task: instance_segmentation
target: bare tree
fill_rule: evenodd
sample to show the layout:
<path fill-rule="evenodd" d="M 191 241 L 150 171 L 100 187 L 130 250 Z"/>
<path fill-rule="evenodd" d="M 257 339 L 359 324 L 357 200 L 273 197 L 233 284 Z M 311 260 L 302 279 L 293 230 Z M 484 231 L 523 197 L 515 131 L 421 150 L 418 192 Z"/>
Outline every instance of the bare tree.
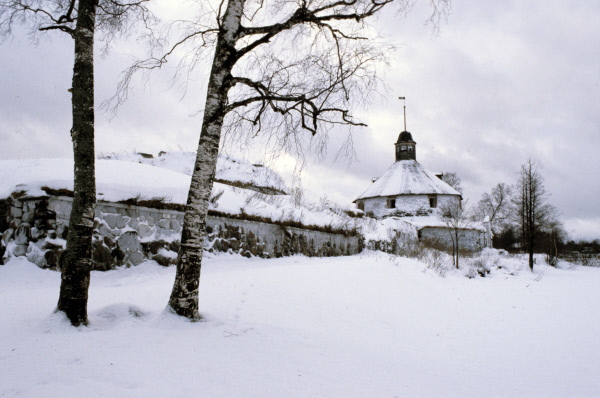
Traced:
<path fill-rule="evenodd" d="M 518 181 L 515 190 L 516 192 L 513 201 L 515 208 L 515 221 L 519 228 L 521 235 L 522 248 L 529 254 L 529 265 L 531 270 L 533 270 L 536 239 L 545 226 L 552 220 L 552 215 L 555 211 L 553 207 L 546 203 L 548 197 L 543 184 L 543 178 L 539 171 L 539 166 L 533 159 L 529 159 L 526 163 L 522 165 Z"/>
<path fill-rule="evenodd" d="M 179 30 L 185 32 L 164 56 L 138 62 L 128 70 L 115 98 L 117 105 L 127 97 L 129 83 L 134 73 L 160 67 L 177 53 L 182 54 L 180 71 L 189 73 L 210 51 L 214 51 L 195 166 L 187 202 L 175 280 L 168 306 L 175 314 L 198 320 L 198 290 L 208 205 L 213 184 L 222 131 L 233 134 L 242 132 L 245 137 L 261 137 L 278 151 L 302 153 L 305 137 L 324 137 L 331 126 L 366 126 L 352 116 L 351 110 L 366 103 L 381 84 L 377 66 L 386 63 L 391 46 L 385 44 L 365 22 L 395 2 L 398 12 L 407 12 L 414 2 L 409 0 L 222 0 L 214 12 L 201 11 L 198 19 L 186 22 L 179 21 L 171 31 Z M 449 0 L 431 0 L 434 10 L 431 21 L 435 24 L 449 12 Z M 323 139 L 316 149 L 325 145 Z"/>
<path fill-rule="evenodd" d="M 462 194 L 461 180 L 455 172 L 449 172 L 447 173 L 443 173 L 442 176 L 442 180 L 460 193 Z"/>
<path fill-rule="evenodd" d="M 74 326 L 87 325 L 87 305 L 91 266 L 92 236 L 96 198 L 95 174 L 94 125 L 94 38 L 96 31 L 103 32 L 106 43 L 118 32 L 124 30 L 134 13 L 142 13 L 144 22 L 148 21 L 148 14 L 144 3 L 149 0 L 134 0 L 128 3 L 115 0 L 0 0 L 0 34 L 5 37 L 11 34 L 14 25 L 24 25 L 31 28 L 33 32 L 56 31 L 67 33 L 74 41 L 74 61 L 72 85 L 72 113 L 73 125 L 71 132 L 74 155 L 74 198 L 70 216 L 67 243 L 66 261 L 62 266 L 62 275 L 59 299 L 56 310 L 65 314 Z"/>
<path fill-rule="evenodd" d="M 499 232 L 503 224 L 507 222 L 510 216 L 512 188 L 508 185 L 504 183 L 499 183 L 494 187 L 493 187 L 490 193 L 484 193 L 478 204 L 476 209 L 478 218 L 482 219 L 486 216 L 488 216 L 494 234 Z"/>
<path fill-rule="evenodd" d="M 459 269 L 460 241 L 465 235 L 472 222 L 472 217 L 471 217 L 468 205 L 468 201 L 465 201 L 461 206 L 460 202 L 453 203 L 446 205 L 441 208 L 442 218 L 447 227 L 448 232 L 452 242 L 453 260 L 456 269 Z"/>

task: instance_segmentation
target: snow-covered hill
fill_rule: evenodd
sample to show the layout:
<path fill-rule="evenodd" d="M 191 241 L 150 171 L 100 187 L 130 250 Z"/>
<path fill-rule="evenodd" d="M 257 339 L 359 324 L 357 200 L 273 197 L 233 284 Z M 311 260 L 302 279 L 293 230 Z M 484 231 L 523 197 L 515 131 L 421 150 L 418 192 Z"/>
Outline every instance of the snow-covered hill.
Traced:
<path fill-rule="evenodd" d="M 467 279 L 455 271 L 442 278 L 417 261 L 368 251 L 362 255 L 341 258 L 317 258 L 295 257 L 265 260 L 226 255 L 207 257 L 203 263 L 199 307 L 206 321 L 192 324 L 163 313 L 173 282 L 175 267 L 164 268 L 153 263 L 101 273 L 92 271 L 89 305 L 90 327 L 74 330 L 52 312 L 57 302 L 60 273 L 43 270 L 21 258 L 0 267 L 0 397 L 380 397 L 599 396 L 600 346 L 597 339 L 600 331 L 599 268 L 552 269 L 539 261 L 533 274 L 522 259 L 500 258 L 503 269 L 494 269 L 488 278 Z"/>

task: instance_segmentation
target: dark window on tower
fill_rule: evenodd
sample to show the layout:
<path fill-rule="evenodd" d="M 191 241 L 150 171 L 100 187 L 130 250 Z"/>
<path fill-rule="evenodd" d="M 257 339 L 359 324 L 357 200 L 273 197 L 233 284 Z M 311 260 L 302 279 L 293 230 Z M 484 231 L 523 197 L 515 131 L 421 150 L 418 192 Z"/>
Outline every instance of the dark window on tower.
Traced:
<path fill-rule="evenodd" d="M 387 200 L 388 208 L 395 208 L 396 200 L 394 199 L 389 199 Z"/>
<path fill-rule="evenodd" d="M 408 150 L 410 153 L 413 149 L 413 147 L 412 146 L 408 146 Z"/>
<path fill-rule="evenodd" d="M 435 196 L 430 196 L 429 199 L 429 203 L 431 208 L 436 208 L 437 206 L 437 197 Z"/>
<path fill-rule="evenodd" d="M 364 211 L 364 202 L 358 202 L 357 204 L 357 208 L 360 210 Z"/>

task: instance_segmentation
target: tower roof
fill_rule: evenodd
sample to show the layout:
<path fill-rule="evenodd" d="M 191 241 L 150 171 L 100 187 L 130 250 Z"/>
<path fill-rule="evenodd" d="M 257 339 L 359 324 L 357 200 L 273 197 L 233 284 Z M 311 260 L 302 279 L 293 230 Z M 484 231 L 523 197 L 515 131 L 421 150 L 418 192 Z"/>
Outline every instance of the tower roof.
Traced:
<path fill-rule="evenodd" d="M 413 139 L 411 133 L 407 131 L 402 131 L 400 134 L 396 143 L 407 142 L 416 143 Z"/>
<path fill-rule="evenodd" d="M 440 194 L 460 196 L 460 193 L 439 178 L 434 173 L 427 170 L 419 163 L 415 159 L 397 161 L 390 166 L 380 178 L 375 181 L 372 185 L 355 200 L 364 199 L 375 197 L 382 197 L 411 194 Z"/>

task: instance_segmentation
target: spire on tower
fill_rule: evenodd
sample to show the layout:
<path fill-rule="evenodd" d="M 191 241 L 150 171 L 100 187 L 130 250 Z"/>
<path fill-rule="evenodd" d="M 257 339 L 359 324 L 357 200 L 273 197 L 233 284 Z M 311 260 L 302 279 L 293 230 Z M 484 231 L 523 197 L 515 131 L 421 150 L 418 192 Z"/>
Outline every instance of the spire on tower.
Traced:
<path fill-rule="evenodd" d="M 404 130 L 399 134 L 398 140 L 395 144 L 395 157 L 396 161 L 405 160 L 416 160 L 416 143 L 413 139 L 411 133 L 407 131 L 406 126 L 406 114 L 405 97 L 399 97 L 399 99 L 404 101 Z"/>

